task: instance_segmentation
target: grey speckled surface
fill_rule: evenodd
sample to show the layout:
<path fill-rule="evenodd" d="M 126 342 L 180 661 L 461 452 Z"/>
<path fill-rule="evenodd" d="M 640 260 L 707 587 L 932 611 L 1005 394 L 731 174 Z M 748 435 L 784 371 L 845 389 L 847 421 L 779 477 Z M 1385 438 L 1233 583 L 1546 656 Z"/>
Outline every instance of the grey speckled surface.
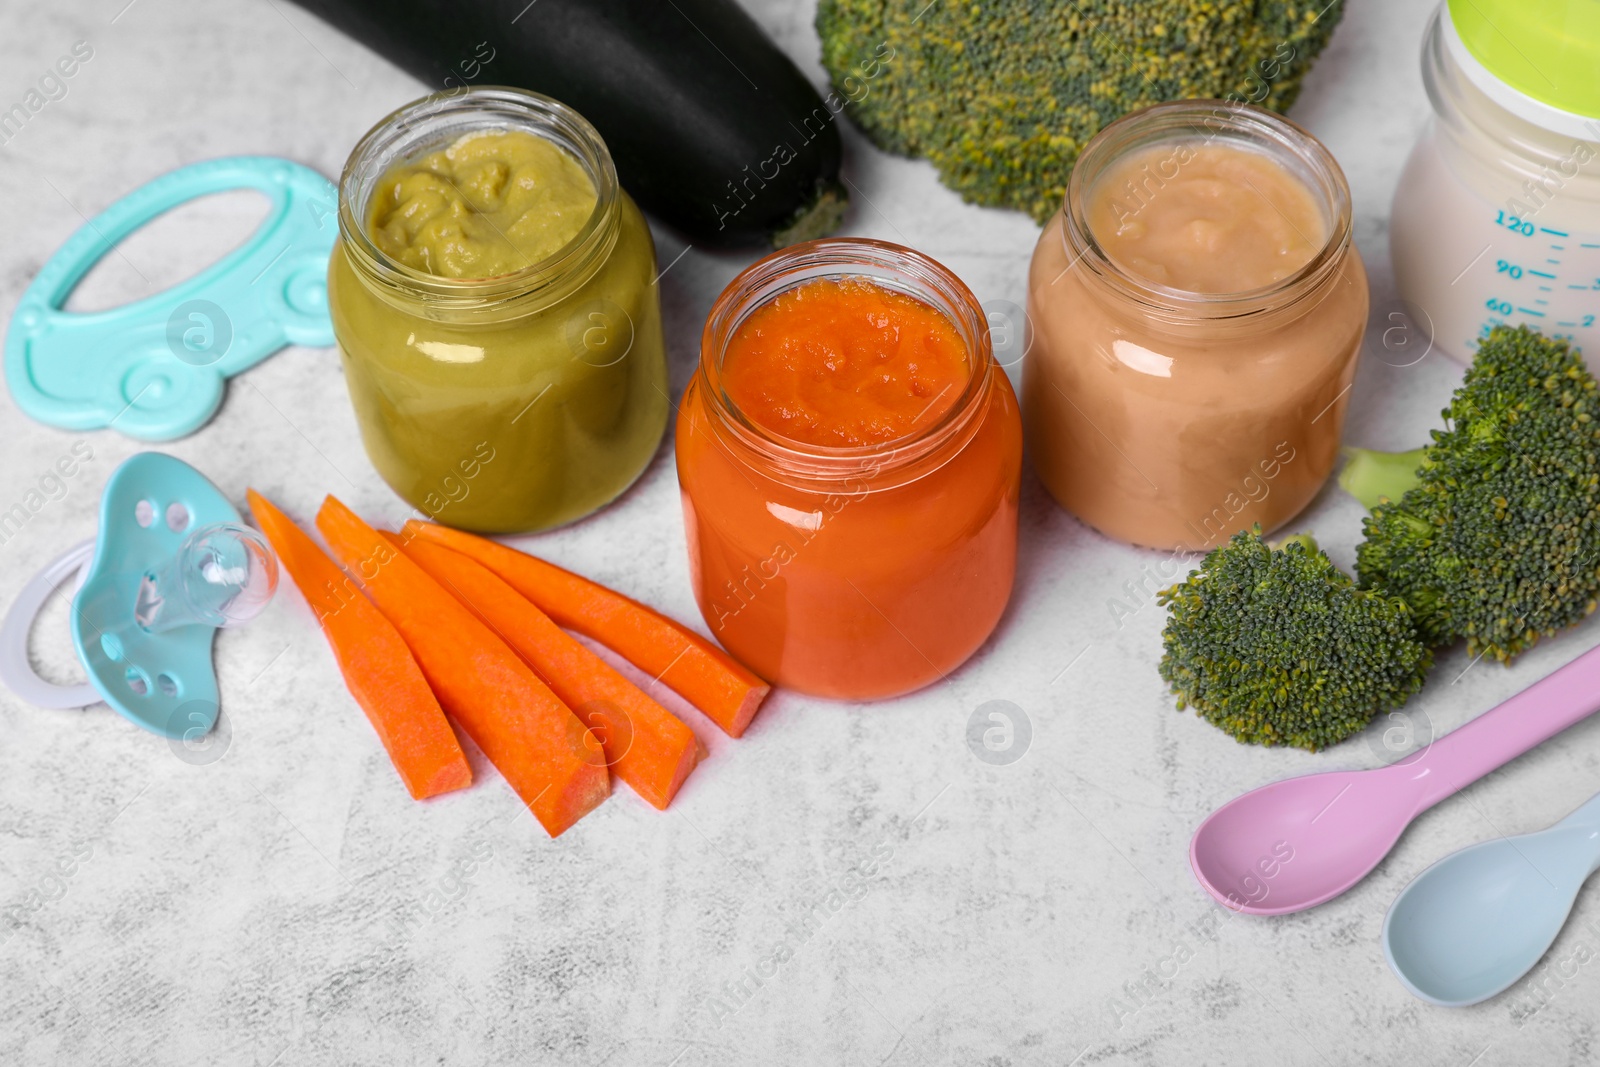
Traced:
<path fill-rule="evenodd" d="M 1097 538 L 1053 506 L 1028 476 L 1016 597 L 993 641 L 947 685 L 879 706 L 846 708 L 778 693 L 744 740 L 733 744 L 693 719 L 712 752 L 667 815 L 623 789 L 559 842 L 546 840 L 491 771 L 471 790 L 428 805 L 410 803 L 339 676 L 302 600 L 289 591 L 249 630 L 225 635 L 216 650 L 232 737 L 218 760 L 193 764 L 104 709 L 45 713 L 0 694 L 0 1059 L 7 1064 L 767 1064 L 1581 1064 L 1595 1061 L 1600 977 L 1571 963 L 1600 943 L 1600 902 L 1591 888 L 1550 957 L 1568 974 L 1464 1012 L 1417 1003 L 1387 973 L 1377 940 L 1384 909 L 1406 880 L 1456 846 L 1553 822 L 1600 786 L 1600 723 L 1583 724 L 1420 819 L 1378 871 L 1345 897 L 1307 914 L 1265 922 L 1213 909 L 1191 879 L 1185 845 L 1202 814 L 1247 787 L 1301 771 L 1377 763 L 1370 736 L 1320 756 L 1243 748 L 1191 716 L 1175 714 L 1155 675 L 1161 613 L 1150 606 L 1115 624 L 1106 603 L 1156 557 Z M 358 46 L 278 0 L 6 3 L 0 6 L 0 104 L 10 105 L 77 39 L 91 41 L 95 56 L 0 154 L 0 308 L 8 309 L 46 256 L 81 220 L 135 184 L 183 163 L 242 151 L 288 155 L 335 175 L 356 137 L 419 87 Z M 218 419 L 169 451 L 198 464 L 236 499 L 253 483 L 303 518 L 330 489 L 378 519 L 405 512 L 364 461 L 333 352 L 292 349 L 235 381 Z M 1294 112 L 1343 161 L 1355 194 L 1358 242 L 1373 275 L 1375 322 L 1394 307 L 1386 254 L 1386 210 L 1402 159 L 1427 110 L 1415 62 L 1428 0 L 1357 0 Z M 860 188 L 847 230 L 915 244 L 949 264 L 985 299 L 1021 299 L 1034 228 L 1024 217 L 962 206 L 922 164 L 882 156 L 849 133 L 849 178 Z M 542 553 L 694 619 L 669 448 L 612 509 L 534 543 Z M 212 200 L 133 239 L 87 283 L 79 302 L 106 307 L 184 277 L 249 230 L 248 199 Z M 1357 383 L 1349 440 L 1386 447 L 1410 443 L 1444 403 L 1459 370 L 1434 356 L 1405 369 L 1368 357 Z M 106 432 L 83 435 L 95 457 L 0 553 L 0 600 L 66 543 L 91 533 L 100 483 L 135 444 Z M 1448 654 L 1413 709 L 1451 729 L 1597 643 L 1593 623 L 1503 669 Z M 744 258 L 689 252 L 663 279 L 675 389 L 686 380 L 702 315 Z M 32 424 L 0 397 L 0 507 L 21 498 L 78 437 Z M 969 713 L 991 698 L 1021 705 L 1034 727 L 1031 751 L 1010 767 L 980 764 L 963 743 Z M 750 2 L 757 16 L 818 81 L 809 3 Z M 1354 503 L 1327 492 L 1303 518 L 1348 564 L 1360 519 Z M 35 634 L 35 655 L 56 678 L 73 674 L 60 603 Z M 782 942 L 782 967 L 758 986 L 748 977 Z M 803 938 L 795 923 L 819 901 L 825 919 Z M 662 234 L 663 263 L 683 246 Z"/>

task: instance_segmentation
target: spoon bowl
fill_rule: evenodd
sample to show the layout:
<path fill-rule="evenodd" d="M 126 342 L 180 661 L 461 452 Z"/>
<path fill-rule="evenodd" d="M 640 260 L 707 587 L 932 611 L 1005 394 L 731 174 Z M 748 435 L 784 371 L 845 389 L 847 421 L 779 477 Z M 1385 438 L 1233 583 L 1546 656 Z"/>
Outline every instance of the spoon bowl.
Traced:
<path fill-rule="evenodd" d="M 1344 892 L 1383 859 L 1415 814 L 1409 776 L 1387 775 L 1385 770 L 1329 772 L 1278 781 L 1243 794 L 1217 810 L 1197 829 L 1190 846 L 1191 865 L 1203 887 L 1226 906 L 1249 914 L 1280 915 L 1310 908 Z"/>
<path fill-rule="evenodd" d="M 1479 1003 L 1503 992 L 1539 963 L 1561 931 L 1581 887 L 1600 860 L 1600 822 L 1579 818 L 1596 804 L 1592 802 L 1573 816 L 1541 832 L 1484 842 L 1456 852 L 1429 867 L 1399 894 L 1384 920 L 1383 938 L 1385 957 L 1402 984 L 1417 997 L 1439 1006 L 1458 1007 Z"/>

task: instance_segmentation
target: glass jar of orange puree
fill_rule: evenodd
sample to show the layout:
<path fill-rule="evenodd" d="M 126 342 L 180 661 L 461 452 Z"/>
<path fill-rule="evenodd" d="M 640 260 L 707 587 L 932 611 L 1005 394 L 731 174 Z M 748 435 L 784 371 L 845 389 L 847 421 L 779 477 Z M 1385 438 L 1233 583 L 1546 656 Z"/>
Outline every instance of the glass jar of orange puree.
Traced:
<path fill-rule="evenodd" d="M 1028 308 L 1036 336 L 1024 367 L 1023 403 L 1031 456 L 1045 486 L 1067 510 L 1110 537 L 1148 547 L 1202 552 L 1255 523 L 1271 532 L 1311 502 L 1333 468 L 1368 311 L 1367 279 L 1352 242 L 1350 193 L 1339 167 L 1324 147 L 1300 127 L 1265 109 L 1216 101 L 1183 101 L 1153 106 L 1110 124 L 1085 146 L 1071 176 L 1062 212 L 1044 228 L 1030 266 Z"/>
<path fill-rule="evenodd" d="M 801 244 L 769 256 L 741 273 L 717 299 L 703 331 L 700 365 L 685 395 L 676 429 L 676 450 L 696 598 L 710 629 L 729 651 L 765 678 L 803 692 L 836 699 L 872 700 L 906 693 L 947 675 L 979 647 L 997 624 L 1011 593 L 1015 566 L 1021 442 L 1019 411 L 1010 384 L 994 359 L 984 316 L 968 287 L 944 267 L 914 250 L 871 240 L 831 239 Z"/>

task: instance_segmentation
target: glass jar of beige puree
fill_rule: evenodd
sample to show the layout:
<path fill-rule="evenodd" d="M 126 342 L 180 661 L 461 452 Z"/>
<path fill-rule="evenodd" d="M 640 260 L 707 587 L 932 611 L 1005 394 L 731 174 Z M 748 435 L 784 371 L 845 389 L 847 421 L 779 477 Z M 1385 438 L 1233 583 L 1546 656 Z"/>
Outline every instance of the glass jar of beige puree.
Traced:
<path fill-rule="evenodd" d="M 1215 101 L 1183 101 L 1153 106 L 1108 125 L 1084 148 L 1072 174 L 1061 214 L 1045 227 L 1031 261 L 1028 303 L 1036 339 L 1024 368 L 1023 407 L 1030 450 L 1044 485 L 1069 512 L 1109 536 L 1147 547 L 1204 551 L 1257 522 L 1268 532 L 1293 517 L 1315 496 L 1334 464 L 1368 310 L 1367 279 L 1351 237 L 1351 201 L 1343 173 L 1324 147 L 1301 128 L 1264 109 Z"/>

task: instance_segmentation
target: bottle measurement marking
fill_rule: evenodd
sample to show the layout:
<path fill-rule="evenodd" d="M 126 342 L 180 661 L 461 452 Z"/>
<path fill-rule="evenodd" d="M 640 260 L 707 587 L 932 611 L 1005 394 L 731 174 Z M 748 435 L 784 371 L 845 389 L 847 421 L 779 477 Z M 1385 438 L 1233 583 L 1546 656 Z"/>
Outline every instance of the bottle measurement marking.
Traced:
<path fill-rule="evenodd" d="M 1573 292 L 1590 292 L 1600 294 L 1600 277 L 1596 277 L 1588 284 L 1567 283 L 1562 279 L 1563 259 L 1557 257 L 1573 246 L 1552 241 L 1546 245 L 1547 254 L 1543 261 L 1549 268 L 1540 270 L 1518 262 L 1516 258 L 1494 260 L 1494 274 L 1515 283 L 1527 275 L 1533 279 L 1536 290 L 1542 294 L 1552 294 L 1558 289 Z M 1486 336 L 1492 327 L 1512 324 L 1518 315 L 1542 320 L 1567 309 L 1551 307 L 1553 298 L 1543 296 L 1529 297 L 1527 304 L 1514 304 L 1510 296 L 1490 296 L 1484 305 L 1488 313 L 1478 337 Z M 1495 216 L 1495 224 L 1516 235 L 1530 238 L 1541 232 L 1557 239 L 1570 239 L 1570 232 L 1536 225 L 1530 220 L 1500 211 Z M 1551 327 L 1571 331 L 1594 329 L 1600 321 L 1600 314 L 1581 313 L 1573 319 L 1554 320 Z M 1486 246 L 1451 285 L 1459 281 L 1474 268 L 1492 246 Z M 1585 249 L 1600 249 L 1600 241 L 1580 243 L 1576 246 Z M 1468 345 L 1469 349 L 1477 347 L 1475 340 Z"/>
<path fill-rule="evenodd" d="M 1509 215 L 1502 210 L 1497 212 L 1496 223 L 1516 233 L 1526 236 L 1532 236 L 1535 232 L 1534 224 L 1515 215 Z"/>

